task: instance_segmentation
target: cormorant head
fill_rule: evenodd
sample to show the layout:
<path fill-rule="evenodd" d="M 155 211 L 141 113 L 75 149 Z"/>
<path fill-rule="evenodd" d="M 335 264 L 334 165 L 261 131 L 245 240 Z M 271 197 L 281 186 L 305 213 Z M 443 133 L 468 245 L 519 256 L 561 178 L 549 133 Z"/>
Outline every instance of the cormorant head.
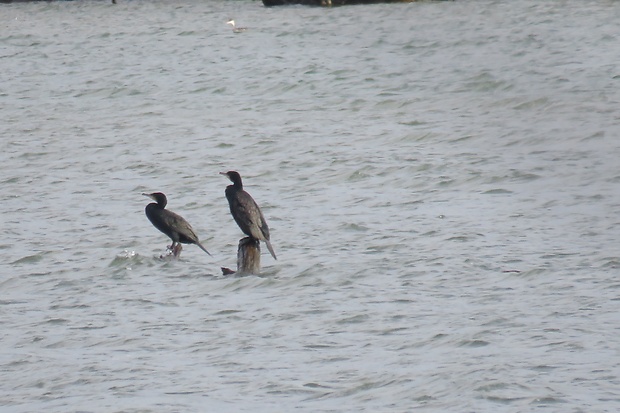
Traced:
<path fill-rule="evenodd" d="M 235 188 L 242 189 L 242 180 L 239 173 L 235 171 L 229 171 L 227 172 L 220 172 L 220 174 L 227 176 L 233 183 L 235 187 Z"/>
<path fill-rule="evenodd" d="M 160 192 L 156 192 L 154 193 L 143 193 L 142 195 L 146 196 L 154 200 L 161 208 L 165 208 L 167 204 L 167 200 L 166 195 Z"/>

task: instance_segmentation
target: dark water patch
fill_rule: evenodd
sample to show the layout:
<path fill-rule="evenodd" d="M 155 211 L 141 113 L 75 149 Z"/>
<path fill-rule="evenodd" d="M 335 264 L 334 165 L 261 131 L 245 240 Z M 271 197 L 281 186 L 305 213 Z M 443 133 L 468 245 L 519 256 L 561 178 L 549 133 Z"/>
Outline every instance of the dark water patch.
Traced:
<path fill-rule="evenodd" d="M 309 382 L 302 385 L 305 386 L 303 387 L 322 389 L 330 389 L 334 387 L 326 385 L 325 385 L 313 382 Z"/>
<path fill-rule="evenodd" d="M 62 318 L 52 318 L 47 320 L 46 319 L 45 323 L 55 325 L 66 324 L 70 323 L 68 322 L 70 321 Z"/>
<path fill-rule="evenodd" d="M 108 327 L 107 325 L 95 325 L 89 324 L 84 326 L 78 327 L 72 327 L 69 329 L 80 330 L 87 330 L 85 331 L 92 330 L 97 330 L 104 329 Z"/>
<path fill-rule="evenodd" d="M 16 176 L 14 177 L 3 179 L 1 183 L 5 185 L 8 185 L 18 183 L 20 182 L 20 177 Z"/>
<path fill-rule="evenodd" d="M 410 120 L 412 121 L 399 122 L 399 124 L 406 126 L 421 126 L 426 124 L 428 123 L 423 121 L 417 120 Z"/>
<path fill-rule="evenodd" d="M 86 309 L 91 308 L 91 306 L 86 304 L 79 304 L 69 305 L 65 304 L 59 305 L 61 304 L 56 304 L 51 306 L 50 305 L 50 310 L 56 311 L 57 310 L 66 310 L 75 309 L 82 310 Z"/>
<path fill-rule="evenodd" d="M 604 131 L 598 131 L 594 133 L 581 139 L 582 142 L 586 142 L 592 140 L 597 140 L 606 136 L 606 132 Z"/>
<path fill-rule="evenodd" d="M 525 324 L 517 322 L 513 320 L 502 317 L 498 317 L 481 324 L 482 326 L 489 327 L 500 327 L 507 328 L 520 327 L 524 327 Z M 506 289 L 507 292 L 513 291 L 513 289 Z"/>
<path fill-rule="evenodd" d="M 400 243 L 388 243 L 390 244 L 380 245 L 371 245 L 367 247 L 364 251 L 366 254 L 380 254 L 385 252 L 386 251 L 396 251 L 403 247 L 408 247 L 404 244 Z"/>
<path fill-rule="evenodd" d="M 464 136 L 460 136 L 451 140 L 452 143 L 462 143 L 471 140 L 476 137 L 473 135 L 468 135 Z M 474 155 L 472 154 L 466 154 L 469 155 Z"/>
<path fill-rule="evenodd" d="M 398 382 L 395 380 L 383 380 L 375 381 L 367 380 L 359 384 L 347 389 L 336 392 L 336 397 L 347 397 L 361 393 L 365 393 L 372 390 L 379 389 L 390 386 Z"/>
<path fill-rule="evenodd" d="M 404 335 L 409 331 L 409 327 L 391 327 L 393 328 L 389 328 L 376 331 L 379 335 L 385 335 L 383 336 L 392 335 Z"/>
<path fill-rule="evenodd" d="M 370 318 L 368 315 L 364 314 L 359 314 L 361 315 L 357 315 L 349 317 L 344 318 L 336 321 L 337 324 L 355 324 L 367 322 Z"/>
<path fill-rule="evenodd" d="M 465 80 L 464 84 L 458 89 L 458 92 L 489 92 L 497 89 L 501 89 L 505 88 L 508 83 L 504 81 L 496 79 L 494 75 L 488 72 L 484 72 Z"/>
<path fill-rule="evenodd" d="M 366 232 L 370 229 L 369 228 L 363 225 L 352 223 L 346 223 L 340 225 L 340 229 L 344 231 L 359 232 Z"/>
<path fill-rule="evenodd" d="M 490 401 L 496 403 L 507 405 L 512 404 L 516 402 L 521 402 L 528 399 L 527 397 L 512 397 L 490 396 L 486 396 L 485 399 Z"/>
<path fill-rule="evenodd" d="M 463 347 L 476 348 L 488 346 L 490 343 L 486 341 L 482 340 L 478 340 L 477 339 L 473 340 L 465 340 L 461 341 L 458 345 L 459 347 Z"/>
<path fill-rule="evenodd" d="M 203 391 L 180 391 L 176 392 L 166 392 L 163 394 L 172 395 L 186 395 L 199 394 L 203 394 Z"/>
<path fill-rule="evenodd" d="M 452 236 L 454 237 L 447 238 L 446 241 L 459 242 L 467 242 L 472 238 L 468 236 Z"/>
<path fill-rule="evenodd" d="M 308 349 L 319 350 L 329 349 L 334 348 L 338 348 L 339 346 L 330 345 L 326 344 L 312 344 L 310 345 L 304 345 L 303 347 Z"/>
<path fill-rule="evenodd" d="M 46 253 L 41 252 L 43 253 L 38 253 L 33 255 L 29 255 L 21 258 L 15 261 L 11 262 L 12 265 L 31 264 L 38 263 L 43 259 L 46 254 Z"/>
<path fill-rule="evenodd" d="M 529 182 L 540 179 L 541 177 L 540 175 L 528 172 L 524 172 L 516 170 L 513 170 L 510 177 L 513 181 L 522 182 Z"/>
<path fill-rule="evenodd" d="M 491 383 L 485 384 L 474 389 L 477 391 L 487 392 L 501 390 L 506 390 L 527 391 L 530 389 L 525 386 L 513 383 L 495 381 Z"/>
<path fill-rule="evenodd" d="M 554 370 L 558 368 L 559 367 L 547 365 L 537 365 L 530 368 L 533 370 L 539 372 L 549 372 Z"/>
<path fill-rule="evenodd" d="M 411 299 L 395 299 L 390 301 L 390 302 L 396 304 L 401 304 L 410 305 L 416 303 L 416 301 Z"/>
<path fill-rule="evenodd" d="M 226 315 L 230 315 L 239 313 L 243 313 L 245 311 L 241 310 L 227 309 L 228 310 L 223 310 L 217 311 L 217 312 L 213 314 L 217 316 Z"/>
<path fill-rule="evenodd" d="M 493 189 L 482 192 L 482 194 L 487 195 L 501 195 L 512 194 L 513 192 L 509 190 L 501 188 L 496 188 L 498 189 Z"/>

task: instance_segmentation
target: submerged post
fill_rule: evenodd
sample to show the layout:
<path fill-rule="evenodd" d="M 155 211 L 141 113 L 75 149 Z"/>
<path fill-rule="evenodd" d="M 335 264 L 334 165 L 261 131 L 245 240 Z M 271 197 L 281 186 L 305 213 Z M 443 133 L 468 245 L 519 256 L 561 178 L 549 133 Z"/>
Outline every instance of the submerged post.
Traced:
<path fill-rule="evenodd" d="M 237 272 L 233 271 L 227 268 L 221 267 L 223 275 L 237 274 L 238 275 L 259 274 L 260 270 L 260 245 L 258 240 L 250 237 L 246 237 L 239 240 L 237 259 Z"/>

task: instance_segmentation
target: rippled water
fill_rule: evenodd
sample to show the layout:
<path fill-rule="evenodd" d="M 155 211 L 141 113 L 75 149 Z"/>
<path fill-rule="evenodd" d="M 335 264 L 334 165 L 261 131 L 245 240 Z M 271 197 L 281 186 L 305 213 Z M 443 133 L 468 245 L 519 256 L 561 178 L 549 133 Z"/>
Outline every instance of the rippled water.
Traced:
<path fill-rule="evenodd" d="M 371 412 L 388 411 L 471 412 L 613 412 L 620 407 L 619 233 L 620 77 L 619 1 L 468 1 L 357 6 L 330 9 L 299 7 L 263 8 L 259 1 L 120 1 L 117 6 L 101 1 L 13 4 L 0 6 L 1 207 L 0 404 L 2 412 L 145 412 L 252 411 Z M 242 235 L 231 218 L 223 191 L 228 182 L 217 172 L 237 169 L 269 222 L 278 262 L 263 251 L 261 277 L 222 277 L 219 266 L 234 267 L 237 241 Z M 145 191 L 165 191 L 171 208 L 189 220 L 215 258 L 187 245 L 179 261 L 159 260 L 169 242 L 144 217 Z M 250 30 L 237 35 L 224 23 L 231 17 Z"/>

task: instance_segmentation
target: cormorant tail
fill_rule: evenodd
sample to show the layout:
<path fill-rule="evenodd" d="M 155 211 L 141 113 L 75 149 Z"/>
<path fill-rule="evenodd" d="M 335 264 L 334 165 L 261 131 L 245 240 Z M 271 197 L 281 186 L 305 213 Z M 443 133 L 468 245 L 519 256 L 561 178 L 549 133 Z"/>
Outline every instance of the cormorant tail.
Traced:
<path fill-rule="evenodd" d="M 265 240 L 265 242 L 270 253 L 275 260 L 277 260 L 277 258 L 272 246 L 269 240 Z"/>
<path fill-rule="evenodd" d="M 212 256 L 208 251 L 201 243 L 197 241 L 196 244 L 198 246 L 209 255 Z"/>

